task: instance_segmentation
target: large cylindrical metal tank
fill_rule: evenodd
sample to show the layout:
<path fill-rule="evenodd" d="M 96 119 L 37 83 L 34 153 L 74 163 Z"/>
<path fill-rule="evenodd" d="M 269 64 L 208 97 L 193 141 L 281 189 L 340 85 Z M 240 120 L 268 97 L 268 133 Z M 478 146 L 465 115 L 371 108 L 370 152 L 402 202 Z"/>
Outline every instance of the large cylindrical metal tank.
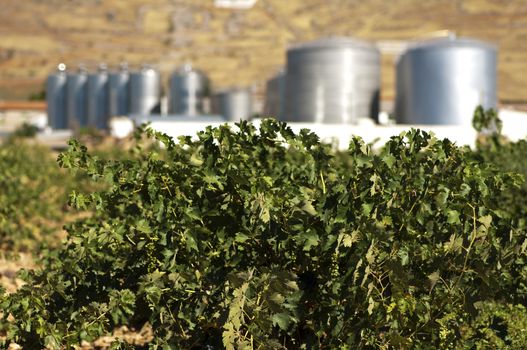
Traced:
<path fill-rule="evenodd" d="M 86 68 L 80 65 L 78 72 L 68 74 L 66 86 L 67 93 L 66 94 L 67 98 L 66 103 L 68 126 L 71 129 L 76 129 L 87 126 L 88 122 L 87 117 L 87 82 L 88 78 Z"/>
<path fill-rule="evenodd" d="M 53 129 L 67 129 L 68 125 L 66 109 L 66 87 L 67 77 L 65 64 L 60 63 L 58 66 L 56 71 L 48 76 L 46 84 L 47 113 L 48 117 L 48 125 Z"/>
<path fill-rule="evenodd" d="M 108 78 L 108 112 L 110 117 L 117 116 L 126 116 L 129 112 L 130 98 L 129 79 L 129 73 L 127 64 L 123 63 L 118 71 L 110 72 Z"/>
<path fill-rule="evenodd" d="M 354 124 L 361 118 L 370 118 L 377 119 L 379 108 L 380 74 L 380 53 L 374 44 L 349 38 L 328 38 L 293 47 L 288 50 L 287 55 L 284 113 L 282 119 L 288 121 Z"/>
<path fill-rule="evenodd" d="M 130 113 L 138 115 L 147 115 L 159 113 L 160 107 L 160 97 L 161 93 L 160 78 L 159 72 L 150 66 L 145 65 L 137 72 L 130 73 Z"/>
<path fill-rule="evenodd" d="M 204 99 L 207 95 L 209 90 L 209 82 L 206 76 L 200 71 L 193 69 L 192 66 L 187 64 L 174 72 L 170 80 L 170 96 L 169 113 L 173 114 L 193 116 L 204 114 Z"/>
<path fill-rule="evenodd" d="M 224 90 L 215 94 L 213 101 L 213 112 L 222 116 L 229 121 L 249 120 L 252 115 L 252 95 L 250 89 L 246 88 L 234 88 L 230 89 Z"/>
<path fill-rule="evenodd" d="M 264 116 L 269 117 L 282 118 L 284 111 L 285 89 L 285 71 L 280 71 L 280 72 L 267 81 L 266 88 L 266 92 L 264 108 Z"/>
<path fill-rule="evenodd" d="M 474 111 L 479 104 L 488 109 L 497 105 L 497 47 L 480 41 L 464 38 L 449 37 L 434 39 L 413 44 L 402 54 L 397 63 L 397 71 L 395 116 L 397 123 L 407 124 L 450 125 L 470 125 Z"/>
<path fill-rule="evenodd" d="M 108 110 L 108 95 L 107 91 L 108 77 L 107 69 L 105 65 L 101 64 L 97 72 L 95 73 L 88 74 L 87 89 L 87 113 L 88 125 L 100 129 L 107 129 L 109 117 Z"/>

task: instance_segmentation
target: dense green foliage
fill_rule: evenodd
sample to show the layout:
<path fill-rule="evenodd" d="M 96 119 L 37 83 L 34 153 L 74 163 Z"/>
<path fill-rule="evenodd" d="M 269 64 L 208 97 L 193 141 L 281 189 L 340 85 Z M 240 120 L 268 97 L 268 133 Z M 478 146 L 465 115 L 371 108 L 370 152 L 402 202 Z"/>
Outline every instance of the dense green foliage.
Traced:
<path fill-rule="evenodd" d="M 0 246 L 5 249 L 29 250 L 35 248 L 35 243 L 52 234 L 61 230 L 61 222 L 66 210 L 65 205 L 74 179 L 66 172 L 57 167 L 55 159 L 47 147 L 27 143 L 17 138 L 12 138 L 0 147 Z"/>
<path fill-rule="evenodd" d="M 351 142 L 347 153 L 338 155 L 306 129 L 296 136 L 285 124 L 266 119 L 257 131 L 251 124 L 241 123 L 235 131 L 226 126 L 204 130 L 195 141 L 188 136 L 175 141 L 162 134 L 148 132 L 166 146 L 164 151 L 141 150 L 140 145 L 131 159 L 105 160 L 91 155 L 84 146 L 73 140 L 68 151 L 59 157 L 60 165 L 109 184 L 97 193 L 72 192 L 69 203 L 81 210 L 93 209 L 94 214 L 69 225 L 67 246 L 46 258 L 43 269 L 26 273 L 27 284 L 16 293 L 0 297 L 7 337 L 30 349 L 68 347 L 110 332 L 118 324 L 139 326 L 149 321 L 154 330 L 153 349 L 197 349 L 209 347 L 232 349 L 480 348 L 525 348 L 527 249 L 522 207 L 510 205 L 514 193 L 522 189 L 522 177 L 500 170 L 491 154 L 497 150 L 482 146 L 475 152 L 415 129 L 394 137 L 376 153 L 358 137 Z"/>
<path fill-rule="evenodd" d="M 17 128 L 11 135 L 11 139 L 16 138 L 30 138 L 35 137 L 38 131 L 38 127 L 34 125 L 25 122 Z"/>
<path fill-rule="evenodd" d="M 82 173 L 75 175 L 57 165 L 57 153 L 48 147 L 36 143 L 32 138 L 35 134 L 36 130 L 34 126 L 24 124 L 11 134 L 9 138 L 0 146 L 0 249 L 7 251 L 28 251 L 37 252 L 40 245 L 59 245 L 63 223 L 80 214 L 67 205 L 69 194 L 73 189 L 84 192 L 91 191 L 102 188 L 100 184 L 96 184 Z M 116 147 L 97 147 L 93 153 L 103 159 L 122 159 L 128 156 L 125 151 Z M 88 140 L 93 142 L 94 138 L 90 136 Z M 101 143 L 100 139 L 95 140 Z"/>
<path fill-rule="evenodd" d="M 477 148 L 475 154 L 481 160 L 485 162 L 494 164 L 497 168 L 503 171 L 513 172 L 527 177 L 527 140 L 523 139 L 516 142 L 509 142 L 501 133 L 501 123 L 495 111 L 491 110 L 485 112 L 482 108 L 478 108 L 475 113 L 474 120 L 474 128 L 481 133 L 477 141 Z M 514 191 L 504 191 L 498 194 L 498 200 L 506 207 L 513 217 L 517 219 L 516 226 L 520 225 L 523 229 L 527 223 L 525 215 L 527 208 L 527 182 L 523 182 L 520 188 Z"/>

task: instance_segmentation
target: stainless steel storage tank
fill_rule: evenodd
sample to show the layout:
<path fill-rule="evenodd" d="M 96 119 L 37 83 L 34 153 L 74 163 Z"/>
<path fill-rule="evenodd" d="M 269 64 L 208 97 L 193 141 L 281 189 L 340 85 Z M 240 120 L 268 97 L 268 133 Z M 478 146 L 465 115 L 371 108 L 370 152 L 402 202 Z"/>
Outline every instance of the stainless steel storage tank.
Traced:
<path fill-rule="evenodd" d="M 67 129 L 68 125 L 66 109 L 66 85 L 67 77 L 65 64 L 61 63 L 58 66 L 56 71 L 48 76 L 46 84 L 47 113 L 48 117 L 48 125 L 53 129 Z"/>
<path fill-rule="evenodd" d="M 355 124 L 359 118 L 370 118 L 377 119 L 379 108 L 380 74 L 380 53 L 376 46 L 370 43 L 350 38 L 329 38 L 315 41 L 290 48 L 287 53 L 287 59 L 284 110 L 283 120 L 292 121 Z"/>
<path fill-rule="evenodd" d="M 496 107 L 497 103 L 496 87 L 497 75 L 497 49 L 492 45 L 476 40 L 451 36 L 444 38 L 434 39 L 417 43 L 409 47 L 398 60 L 397 69 L 395 120 L 399 123 L 405 124 L 470 125 L 475 108 L 480 104 L 485 108 Z"/>
<path fill-rule="evenodd" d="M 209 82 L 206 76 L 200 71 L 194 69 L 191 65 L 187 64 L 175 71 L 170 80 L 170 98 L 169 113 L 181 115 L 195 116 L 204 114 L 204 99 L 207 95 L 209 90 Z"/>
<path fill-rule="evenodd" d="M 69 73 L 67 76 L 66 91 L 66 103 L 68 126 L 71 129 L 76 129 L 87 126 L 87 80 L 88 80 L 86 68 L 80 65 L 77 73 Z"/>
<path fill-rule="evenodd" d="M 269 79 L 266 85 L 266 92 L 264 108 L 264 116 L 269 117 L 282 118 L 284 111 L 285 89 L 285 71 L 281 71 L 270 79 Z"/>
<path fill-rule="evenodd" d="M 160 96 L 161 92 L 160 81 L 160 76 L 157 70 L 145 64 L 138 72 L 134 72 L 130 74 L 130 113 L 138 115 L 147 115 L 159 113 L 160 109 Z"/>
<path fill-rule="evenodd" d="M 110 72 L 108 78 L 108 106 L 109 110 L 108 112 L 110 117 L 128 115 L 130 102 L 129 95 L 129 73 L 127 63 L 122 63 L 118 71 Z"/>
<path fill-rule="evenodd" d="M 229 121 L 249 120 L 252 115 L 252 95 L 250 89 L 246 88 L 234 88 L 230 89 L 224 90 L 215 94 L 213 101 L 213 112 L 221 115 Z"/>
<path fill-rule="evenodd" d="M 108 110 L 108 91 L 107 93 L 108 76 L 106 64 L 100 64 L 97 72 L 95 73 L 88 74 L 87 91 L 87 113 L 88 125 L 100 129 L 107 129 L 109 117 Z"/>

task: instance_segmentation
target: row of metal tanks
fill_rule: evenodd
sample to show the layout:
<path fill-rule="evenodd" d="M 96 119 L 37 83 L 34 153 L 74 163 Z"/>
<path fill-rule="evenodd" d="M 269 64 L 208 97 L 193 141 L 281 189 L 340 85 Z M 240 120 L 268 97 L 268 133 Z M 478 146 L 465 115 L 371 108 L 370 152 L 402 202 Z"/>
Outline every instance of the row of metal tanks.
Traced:
<path fill-rule="evenodd" d="M 284 121 L 356 124 L 363 118 L 378 120 L 380 100 L 381 53 L 375 44 L 350 38 L 328 38 L 292 47 L 287 52 L 286 68 L 268 81 L 264 114 L 277 116 Z M 396 95 L 393 116 L 397 124 L 440 125 L 469 125 L 474 111 L 478 105 L 488 108 L 495 108 L 497 104 L 497 49 L 494 45 L 473 39 L 460 38 L 450 34 L 444 37 L 412 42 L 398 58 L 396 64 Z"/>
<path fill-rule="evenodd" d="M 292 47 L 288 50 L 285 70 L 267 82 L 264 115 L 277 117 L 283 121 L 337 124 L 356 124 L 364 119 L 378 121 L 380 106 L 381 53 L 375 44 L 350 38 L 327 38 Z M 411 43 L 396 61 L 396 95 L 393 115 L 396 123 L 426 125 L 466 125 L 470 123 L 474 109 L 479 105 L 494 109 L 497 105 L 497 47 L 484 42 L 450 35 L 445 37 Z M 63 67 L 48 78 L 48 112 L 51 128 L 58 129 L 90 125 L 106 129 L 110 116 L 159 114 L 161 97 L 160 75 L 154 68 L 145 66 L 141 70 L 129 73 L 124 65 L 119 71 L 108 72 L 103 66 L 98 72 L 89 74 L 84 70 L 68 74 Z M 248 119 L 253 111 L 250 89 L 234 89 L 220 92 L 213 95 L 211 106 L 206 107 L 211 85 L 203 73 L 187 65 L 174 72 L 169 81 L 168 114 L 195 117 L 212 112 L 230 120 Z"/>
<path fill-rule="evenodd" d="M 209 99 L 210 86 L 208 78 L 200 71 L 194 69 L 189 65 L 185 65 L 174 72 L 169 80 L 168 108 L 163 108 L 161 76 L 152 66 L 144 65 L 137 71 L 129 71 L 127 64 L 122 64 L 119 69 L 109 71 L 105 64 L 100 65 L 97 71 L 89 73 L 82 65 L 77 71 L 69 72 L 64 64 L 59 64 L 56 72 L 48 75 L 46 90 L 47 94 L 48 124 L 52 129 L 76 129 L 89 126 L 99 129 L 106 129 L 110 118 L 117 116 L 143 116 L 165 114 L 183 117 L 198 117 L 212 112 L 228 120 L 248 119 L 252 111 L 252 98 L 250 89 L 236 88 L 218 91 Z"/>

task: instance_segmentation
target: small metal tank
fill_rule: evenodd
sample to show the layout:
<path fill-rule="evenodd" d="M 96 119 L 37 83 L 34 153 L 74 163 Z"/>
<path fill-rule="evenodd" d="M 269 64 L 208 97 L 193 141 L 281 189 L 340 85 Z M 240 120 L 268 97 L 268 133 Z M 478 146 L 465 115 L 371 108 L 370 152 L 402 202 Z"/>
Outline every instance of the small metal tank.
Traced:
<path fill-rule="evenodd" d="M 464 38 L 457 38 L 454 34 L 444 38 L 434 39 L 413 44 L 402 54 L 397 63 L 397 72 L 395 118 L 397 123 L 408 124 L 447 125 L 470 125 L 475 108 L 480 104 L 485 108 L 495 108 L 497 104 L 497 47 L 480 41 Z"/>
<path fill-rule="evenodd" d="M 66 109 L 66 85 L 67 77 L 65 64 L 61 63 L 58 66 L 56 71 L 48 76 L 46 84 L 46 90 L 48 125 L 53 129 L 67 129 L 68 125 Z"/>
<path fill-rule="evenodd" d="M 246 88 L 233 88 L 231 89 L 224 90 L 215 94 L 213 101 L 213 112 L 223 116 L 226 120 L 231 121 L 249 120 L 252 115 L 252 95 L 250 89 Z"/>
<path fill-rule="evenodd" d="M 108 112 L 110 117 L 117 116 L 123 116 L 128 115 L 130 102 L 129 95 L 129 76 L 128 65 L 125 63 L 121 63 L 119 71 L 110 72 L 108 78 Z"/>
<path fill-rule="evenodd" d="M 380 74 L 380 53 L 376 46 L 370 43 L 350 38 L 328 38 L 304 44 L 290 48 L 287 53 L 286 83 L 283 120 L 289 121 L 352 124 L 356 124 L 360 118 L 368 118 L 377 119 L 379 108 Z"/>
<path fill-rule="evenodd" d="M 138 115 L 148 115 L 160 113 L 160 94 L 161 96 L 160 76 L 157 70 L 145 64 L 138 72 L 134 72 L 130 74 L 130 113 Z"/>
<path fill-rule="evenodd" d="M 204 113 L 204 98 L 208 95 L 209 87 L 209 82 L 206 76 L 200 71 L 193 69 L 191 65 L 187 64 L 175 71 L 170 80 L 170 98 L 169 113 L 173 114 L 190 116 L 203 115 Z"/>
<path fill-rule="evenodd" d="M 77 73 L 69 73 L 67 76 L 66 91 L 67 89 L 66 97 L 67 95 L 66 106 L 67 111 L 68 127 L 71 129 L 76 129 L 87 126 L 87 82 L 88 78 L 86 68 L 80 65 Z"/>
<path fill-rule="evenodd" d="M 106 64 L 100 64 L 97 72 L 95 73 L 88 74 L 87 89 L 87 113 L 88 125 L 100 129 L 107 129 L 109 117 L 108 110 L 108 92 L 107 94 L 108 76 Z"/>
<path fill-rule="evenodd" d="M 282 118 L 284 110 L 285 88 L 285 73 L 283 70 L 267 81 L 266 87 L 266 94 L 263 115 L 267 117 Z"/>

